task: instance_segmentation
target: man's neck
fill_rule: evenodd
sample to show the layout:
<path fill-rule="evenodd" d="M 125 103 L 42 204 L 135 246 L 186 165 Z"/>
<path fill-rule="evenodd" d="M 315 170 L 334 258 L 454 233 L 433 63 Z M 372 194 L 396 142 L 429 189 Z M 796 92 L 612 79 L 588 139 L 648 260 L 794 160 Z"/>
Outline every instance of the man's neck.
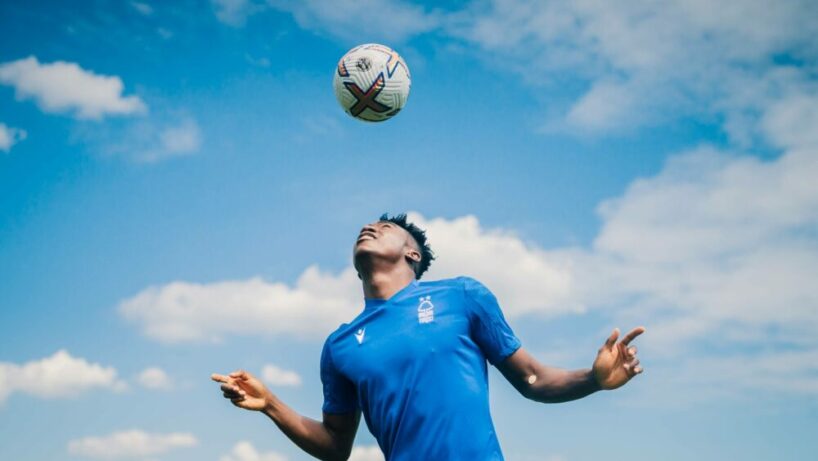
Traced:
<path fill-rule="evenodd" d="M 368 274 L 364 274 L 362 278 L 363 285 L 364 297 L 368 299 L 381 299 L 386 300 L 392 297 L 393 295 L 407 286 L 415 279 L 413 271 L 402 268 L 393 268 L 393 270 L 387 271 L 374 271 Z"/>

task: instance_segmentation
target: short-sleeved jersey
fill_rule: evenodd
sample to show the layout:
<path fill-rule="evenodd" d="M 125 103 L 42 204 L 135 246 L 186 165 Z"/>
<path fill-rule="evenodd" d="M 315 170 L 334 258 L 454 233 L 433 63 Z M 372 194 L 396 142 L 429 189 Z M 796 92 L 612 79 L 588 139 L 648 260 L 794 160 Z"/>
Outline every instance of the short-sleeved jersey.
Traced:
<path fill-rule="evenodd" d="M 488 289 L 474 279 L 463 277 L 431 282 L 413 282 L 387 300 L 365 300 L 365 310 L 349 324 L 344 324 L 328 337 L 321 356 L 321 376 L 324 392 L 324 412 L 334 414 L 351 412 L 361 409 L 368 427 L 377 440 L 388 461 L 446 460 L 491 461 L 503 459 L 489 411 L 487 361 L 496 365 L 518 349 L 521 344 L 505 320 L 496 299 Z"/>

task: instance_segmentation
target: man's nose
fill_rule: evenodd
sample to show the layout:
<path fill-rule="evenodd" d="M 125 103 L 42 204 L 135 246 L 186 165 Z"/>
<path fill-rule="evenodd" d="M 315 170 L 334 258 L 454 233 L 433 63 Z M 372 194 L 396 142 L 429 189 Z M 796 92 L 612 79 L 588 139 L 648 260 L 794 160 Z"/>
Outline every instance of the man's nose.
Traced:
<path fill-rule="evenodd" d="M 378 231 L 377 230 L 374 225 L 368 224 L 361 229 L 360 233 L 369 232 L 375 233 Z"/>

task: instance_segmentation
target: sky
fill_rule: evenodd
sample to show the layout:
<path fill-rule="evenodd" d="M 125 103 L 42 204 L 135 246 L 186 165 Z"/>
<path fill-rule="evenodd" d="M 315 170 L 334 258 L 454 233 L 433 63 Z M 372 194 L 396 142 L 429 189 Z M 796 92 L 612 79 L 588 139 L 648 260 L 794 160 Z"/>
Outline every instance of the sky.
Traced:
<path fill-rule="evenodd" d="M 0 12 L 0 458 L 27 460 L 299 461 L 308 459 L 265 416 L 234 408 L 208 377 L 242 368 L 261 377 L 282 400 L 305 416 L 321 417 L 319 357 L 325 336 L 364 308 L 360 284 L 351 266 L 351 247 L 361 226 L 384 213 L 405 213 L 426 230 L 438 258 L 424 279 L 471 275 L 492 289 L 524 347 L 545 364 L 571 369 L 588 367 L 611 329 L 648 328 L 636 342 L 645 372 L 622 388 L 550 406 L 524 400 L 493 368 L 489 375 L 493 421 L 509 461 L 808 459 L 818 450 L 818 283 L 818 20 L 818 3 L 810 0 L 711 2 L 698 0 L 549 2 L 520 0 L 417 2 L 398 0 L 279 0 L 19 2 L 5 0 Z M 387 122 L 369 125 L 345 115 L 332 94 L 332 75 L 339 57 L 360 43 L 383 43 L 401 53 L 412 73 L 412 88 L 405 110 Z M 375 441 L 362 424 L 351 460 L 382 460 Z"/>

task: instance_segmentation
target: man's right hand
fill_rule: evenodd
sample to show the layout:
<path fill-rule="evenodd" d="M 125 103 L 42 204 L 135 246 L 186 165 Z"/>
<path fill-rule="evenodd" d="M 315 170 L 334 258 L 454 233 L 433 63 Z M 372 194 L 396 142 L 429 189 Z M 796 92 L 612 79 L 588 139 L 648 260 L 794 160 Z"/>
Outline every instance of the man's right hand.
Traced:
<path fill-rule="evenodd" d="M 249 373 L 240 370 L 231 373 L 227 376 L 218 374 L 212 374 L 210 379 L 222 383 L 221 389 L 225 398 L 229 399 L 235 406 L 249 410 L 259 411 L 264 409 L 270 400 L 271 393 L 262 382 Z"/>

